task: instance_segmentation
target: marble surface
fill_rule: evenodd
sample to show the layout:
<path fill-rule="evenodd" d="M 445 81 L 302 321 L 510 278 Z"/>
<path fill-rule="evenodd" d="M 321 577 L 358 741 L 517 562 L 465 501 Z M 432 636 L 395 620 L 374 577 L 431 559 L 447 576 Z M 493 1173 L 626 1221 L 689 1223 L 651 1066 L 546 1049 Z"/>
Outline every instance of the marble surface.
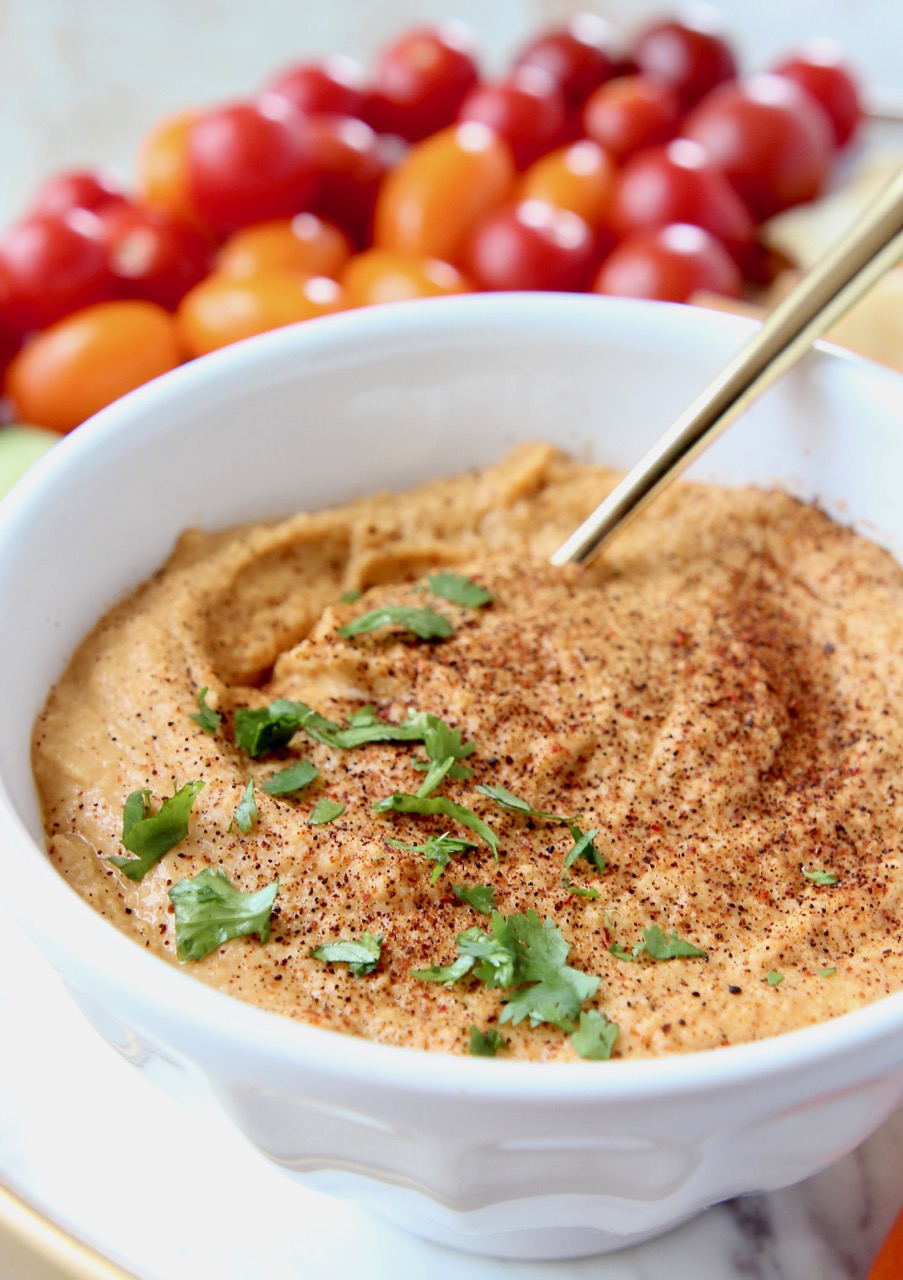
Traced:
<path fill-rule="evenodd" d="M 195 1280 L 200 1274 L 245 1280 L 250 1274 L 324 1280 L 359 1272 L 370 1280 L 428 1274 L 434 1279 L 565 1280 L 859 1280 L 899 1206 L 903 1179 L 903 1111 L 837 1165 L 798 1187 L 717 1207 L 673 1233 L 622 1254 L 570 1263 L 530 1264 L 475 1260 L 410 1237 L 350 1206 L 301 1189 L 266 1164 L 221 1122 L 166 1098 L 95 1036 L 42 961 L 9 923 L 0 918 L 0 1179 L 133 1270 L 143 1280 Z M 281 0 L 83 0 L 1 0 L 0 19 L 0 227 L 20 213 L 38 180 L 56 168 L 104 162 L 129 174 L 141 135 L 163 114 L 190 105 L 215 102 L 255 90 L 275 68 L 293 60 L 341 49 L 366 59 L 379 44 L 410 22 L 454 15 L 477 26 L 491 67 L 541 24 L 589 6 L 628 26 L 672 6 L 652 0 L 610 0 L 590 4 L 557 0 L 393 0 L 287 4 Z M 893 32 L 900 0 L 764 0 L 755 6 L 734 0 L 720 5 L 750 68 L 760 66 L 807 35 L 831 34 L 843 39 L 871 87 L 903 92 L 903 69 Z"/>
<path fill-rule="evenodd" d="M 467 1257 L 410 1236 L 351 1205 L 303 1189 L 270 1166 L 220 1118 L 168 1098 L 97 1036 L 81 1016 L 48 966 L 0 911 L 0 1180 L 143 1280 L 197 1280 L 198 1275 L 243 1280 L 255 1274 L 277 1280 L 329 1280 L 361 1273 L 371 1280 L 427 1275 L 437 1280 L 662 1280 L 860 1280 L 898 1209 L 903 1178 L 903 1110 L 858 1149 L 807 1182 L 776 1193 L 746 1198 L 714 1208 L 670 1234 L 618 1254 L 569 1262 L 514 1263 Z"/>

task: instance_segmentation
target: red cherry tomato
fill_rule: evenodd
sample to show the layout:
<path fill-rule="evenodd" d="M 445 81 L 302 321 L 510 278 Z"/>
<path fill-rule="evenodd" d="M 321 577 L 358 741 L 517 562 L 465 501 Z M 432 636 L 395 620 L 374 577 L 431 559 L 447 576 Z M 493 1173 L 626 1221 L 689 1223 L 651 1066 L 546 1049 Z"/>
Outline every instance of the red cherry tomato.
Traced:
<path fill-rule="evenodd" d="M 275 77 L 267 84 L 267 91 L 282 95 L 309 114 L 359 115 L 365 103 L 365 76 L 363 66 L 357 60 L 338 53 L 317 62 L 305 62 L 292 66 Z"/>
<path fill-rule="evenodd" d="M 703 291 L 739 298 L 742 287 L 742 278 L 739 268 L 720 241 L 703 228 L 689 224 L 670 224 L 666 226 L 636 231 L 616 245 L 601 266 L 592 288 L 594 293 L 678 302 L 686 302 L 696 293 Z"/>
<path fill-rule="evenodd" d="M 633 51 L 636 62 L 641 71 L 664 80 L 676 90 L 684 106 L 689 106 L 703 98 L 716 84 L 736 78 L 737 72 L 736 62 L 715 11 L 701 7 L 679 20 L 667 20 L 656 22 L 640 34 Z"/>
<path fill-rule="evenodd" d="M 752 241 L 753 226 L 749 212 L 723 173 L 713 162 L 701 146 L 686 139 L 676 139 L 670 143 L 645 149 L 630 157 L 615 178 L 610 214 L 613 230 L 622 236 L 639 229 L 681 222 L 702 226 L 738 252 Z"/>
<path fill-rule="evenodd" d="M 253 102 L 223 107 L 199 118 L 188 135 L 188 166 L 189 188 L 194 206 L 215 234 L 223 235 L 240 227 L 271 218 L 289 216 L 306 208 L 316 186 L 308 118 L 285 97 L 270 93 Z"/>
<path fill-rule="evenodd" d="M 99 218 L 88 210 L 75 209 L 59 215 L 41 214 L 26 218 L 9 228 L 0 242 L 0 264 L 5 269 L 8 291 L 8 322 L 10 327 L 21 333 L 45 327 L 73 310 L 110 297 L 115 286 L 108 267 Z"/>
<path fill-rule="evenodd" d="M 666 82 L 647 75 L 634 75 L 614 78 L 597 88 L 583 105 L 582 120 L 585 133 L 618 160 L 643 147 L 667 141 L 676 132 L 681 110 L 678 95 Z"/>
<path fill-rule="evenodd" d="M 820 192 L 830 171 L 832 159 L 832 132 L 826 115 L 803 88 L 784 76 L 761 74 L 717 88 L 687 116 L 682 132 L 703 146 L 717 165 L 721 167 L 758 222 L 788 207 L 814 198 Z"/>
<path fill-rule="evenodd" d="M 348 262 L 341 278 L 345 293 L 346 306 L 352 307 L 471 292 L 473 287 L 464 275 L 452 264 L 436 259 L 374 248 L 355 255 Z"/>
<path fill-rule="evenodd" d="M 378 132 L 396 134 L 411 142 L 419 141 L 452 123 L 465 96 L 478 80 L 473 33 L 464 24 L 449 20 L 434 27 L 419 27 L 407 32 L 380 53 L 375 67 L 372 87 L 364 109 L 364 117 Z"/>
<path fill-rule="evenodd" d="M 493 211 L 474 228 L 462 254 L 463 267 L 479 287 L 488 290 L 580 291 L 586 288 L 597 258 L 596 239 L 587 223 L 579 215 L 538 200 L 528 200 Z"/>
<path fill-rule="evenodd" d="M 116 282 L 118 296 L 145 299 L 172 311 L 186 292 L 206 275 L 210 267 L 212 248 L 210 241 L 194 228 L 165 212 L 122 203 L 105 208 L 100 214 L 110 270 Z"/>
<path fill-rule="evenodd" d="M 381 183 L 390 166 L 391 150 L 384 139 L 362 120 L 346 116 L 314 115 L 307 118 L 312 163 L 318 176 L 315 189 L 309 200 L 309 208 L 326 219 L 338 223 L 359 247 L 371 241 L 374 208 Z"/>
<path fill-rule="evenodd" d="M 348 239 L 340 229 L 305 211 L 293 218 L 264 222 L 238 231 L 225 242 L 216 255 L 215 268 L 218 273 L 236 278 L 245 278 L 274 271 L 295 271 L 308 275 L 323 275 L 336 278 L 350 255 Z"/>
<path fill-rule="evenodd" d="M 515 59 L 515 67 L 536 66 L 550 74 L 561 87 L 569 107 L 578 108 L 592 91 L 615 74 L 621 57 L 618 39 L 613 27 L 602 15 L 586 12 L 577 14 L 565 27 L 545 31 L 529 43 Z"/>
<path fill-rule="evenodd" d="M 6 387 L 22 420 L 65 432 L 127 392 L 179 365 L 183 357 L 172 315 L 154 304 L 135 300 L 118 300 L 99 303 L 73 312 L 28 341 L 9 366 Z"/>
<path fill-rule="evenodd" d="M 476 222 L 508 197 L 515 179 L 514 162 L 507 144 L 485 125 L 471 122 L 450 127 L 415 145 L 383 181 L 377 201 L 374 222 L 374 241 L 377 246 L 458 263 L 459 248 Z"/>
<path fill-rule="evenodd" d="M 457 119 L 482 123 L 490 128 L 509 145 L 518 169 L 524 169 L 533 161 L 565 140 L 567 109 L 563 92 L 552 76 L 535 66 L 524 66 L 514 71 L 507 79 L 475 88 L 466 96 Z"/>
<path fill-rule="evenodd" d="M 809 42 L 794 55 L 783 61 L 774 69 L 775 73 L 792 79 L 810 94 L 826 113 L 831 121 L 836 146 L 841 149 L 850 142 L 856 133 L 863 114 L 857 82 L 846 61 L 842 47 L 834 40 L 823 38 Z"/>
<path fill-rule="evenodd" d="M 124 188 L 115 175 L 110 172 L 101 170 L 72 170 L 60 173 L 50 178 L 39 187 L 31 203 L 30 212 L 36 214 L 60 214 L 76 208 L 86 209 L 95 212 L 114 204 L 125 204 L 127 199 Z"/>
<path fill-rule="evenodd" d="M 340 310 L 343 304 L 342 289 L 336 281 L 323 277 L 305 277 L 294 271 L 271 271 L 252 277 L 238 279 L 213 273 L 185 295 L 176 313 L 176 320 L 181 343 L 192 356 L 202 355 L 239 340 L 286 325 Z"/>

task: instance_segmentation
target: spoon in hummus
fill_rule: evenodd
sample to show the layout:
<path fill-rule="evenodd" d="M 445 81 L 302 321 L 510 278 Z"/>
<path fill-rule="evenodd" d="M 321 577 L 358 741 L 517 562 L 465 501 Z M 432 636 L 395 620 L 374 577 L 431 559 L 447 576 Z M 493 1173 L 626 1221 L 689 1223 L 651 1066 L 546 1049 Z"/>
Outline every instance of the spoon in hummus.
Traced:
<path fill-rule="evenodd" d="M 693 402 L 597 508 L 551 556 L 552 565 L 589 561 L 622 526 L 637 514 L 760 395 L 798 361 L 812 343 L 846 312 L 887 270 L 903 258 L 903 172 L 902 168 L 829 253 L 810 270 L 769 316 L 751 339 Z"/>

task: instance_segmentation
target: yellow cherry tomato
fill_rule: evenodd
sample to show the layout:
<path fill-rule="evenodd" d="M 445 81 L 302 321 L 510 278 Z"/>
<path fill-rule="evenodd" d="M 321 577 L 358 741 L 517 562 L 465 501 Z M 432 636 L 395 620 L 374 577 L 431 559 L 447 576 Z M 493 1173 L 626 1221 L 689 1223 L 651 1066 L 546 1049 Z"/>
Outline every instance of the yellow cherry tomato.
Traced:
<path fill-rule="evenodd" d="M 536 199 L 579 214 L 591 227 L 597 227 L 605 221 L 614 181 L 615 166 L 606 152 L 596 143 L 585 139 L 551 152 L 534 162 L 523 175 L 518 188 L 518 200 Z"/>
<path fill-rule="evenodd" d="M 472 292 L 474 286 L 455 266 L 442 260 L 375 248 L 355 255 L 349 260 L 341 277 L 341 282 L 345 289 L 346 303 L 350 307 Z"/>
<path fill-rule="evenodd" d="M 159 305 L 141 300 L 114 300 L 95 304 L 74 312 L 34 336 L 14 357 L 7 370 L 5 388 L 22 419 L 65 433 L 119 397 L 181 363 L 184 357 L 173 316 Z"/>
<path fill-rule="evenodd" d="M 217 253 L 215 264 L 217 272 L 237 278 L 246 278 L 274 270 L 295 270 L 307 274 L 337 277 L 352 252 L 347 236 L 336 226 L 307 211 L 289 218 L 272 220 L 247 227 L 235 232 L 223 245 Z"/>
<path fill-rule="evenodd" d="M 297 272 L 271 271 L 257 276 L 237 279 L 215 272 L 186 294 L 176 313 L 176 322 L 183 346 L 193 356 L 202 355 L 234 342 L 266 331 L 343 309 L 343 291 L 336 281 L 324 276 L 305 276 Z"/>
<path fill-rule="evenodd" d="M 376 203 L 373 238 L 375 246 L 453 262 L 472 227 L 488 212 L 503 202 L 512 190 L 516 176 L 513 157 L 507 144 L 486 126 L 477 122 L 465 122 L 442 130 L 410 148 L 397 166 L 384 178 Z"/>
<path fill-rule="evenodd" d="M 903 1275 L 903 1211 L 902 1209 L 872 1264 L 867 1280 L 899 1280 Z"/>
<path fill-rule="evenodd" d="M 136 178 L 136 192 L 139 202 L 153 208 L 161 209 L 194 225 L 202 224 L 189 190 L 188 167 L 188 142 L 191 129 L 200 117 L 200 112 L 184 112 L 163 118 L 144 138 L 139 151 Z"/>

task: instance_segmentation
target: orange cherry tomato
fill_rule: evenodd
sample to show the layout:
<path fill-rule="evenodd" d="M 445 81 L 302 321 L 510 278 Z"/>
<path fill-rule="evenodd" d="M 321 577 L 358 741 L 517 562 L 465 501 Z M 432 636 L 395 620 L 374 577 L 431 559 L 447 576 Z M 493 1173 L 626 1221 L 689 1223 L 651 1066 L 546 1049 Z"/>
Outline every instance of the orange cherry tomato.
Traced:
<path fill-rule="evenodd" d="M 183 355 L 173 316 L 158 304 L 140 300 L 117 300 L 98 303 L 69 314 L 29 340 L 9 364 L 5 386 L 21 419 L 65 433 L 94 413 L 135 388 L 182 363 Z"/>
<path fill-rule="evenodd" d="M 868 1280 L 899 1280 L 903 1273 L 903 1211 L 901 1211 L 879 1251 L 868 1274 Z"/>
<path fill-rule="evenodd" d="M 155 125 L 145 137 L 139 150 L 136 179 L 136 195 L 139 202 L 154 208 L 162 209 L 196 226 L 202 223 L 190 193 L 188 182 L 188 140 L 191 129 L 200 117 L 200 112 L 184 112 L 166 117 Z"/>
<path fill-rule="evenodd" d="M 274 270 L 252 277 L 237 279 L 215 272 L 185 295 L 176 313 L 176 321 L 183 346 L 193 356 L 202 355 L 239 340 L 286 325 L 340 310 L 343 304 L 343 292 L 337 282 L 324 276 L 305 276 L 295 272 Z"/>
<path fill-rule="evenodd" d="M 380 247 L 453 262 L 468 233 L 483 215 L 503 202 L 513 187 L 515 176 L 514 159 L 506 143 L 480 122 L 468 122 L 446 128 L 413 146 L 384 180 L 376 204 L 373 240 Z"/>
<path fill-rule="evenodd" d="M 392 250 L 374 248 L 353 256 L 349 261 L 341 277 L 349 307 L 473 292 L 473 285 L 455 266 L 442 260 L 403 253 Z"/>
<path fill-rule="evenodd" d="M 517 196 L 518 200 L 535 199 L 578 214 L 592 227 L 598 227 L 605 219 L 613 186 L 614 166 L 608 154 L 593 141 L 585 139 L 551 152 L 533 163 L 525 172 L 519 185 Z"/>
<path fill-rule="evenodd" d="M 218 272 L 236 278 L 246 278 L 275 270 L 295 270 L 306 274 L 337 277 L 351 253 L 349 241 L 341 230 L 307 211 L 290 218 L 272 220 L 244 228 L 234 233 L 223 245 L 216 256 L 215 267 Z"/>

